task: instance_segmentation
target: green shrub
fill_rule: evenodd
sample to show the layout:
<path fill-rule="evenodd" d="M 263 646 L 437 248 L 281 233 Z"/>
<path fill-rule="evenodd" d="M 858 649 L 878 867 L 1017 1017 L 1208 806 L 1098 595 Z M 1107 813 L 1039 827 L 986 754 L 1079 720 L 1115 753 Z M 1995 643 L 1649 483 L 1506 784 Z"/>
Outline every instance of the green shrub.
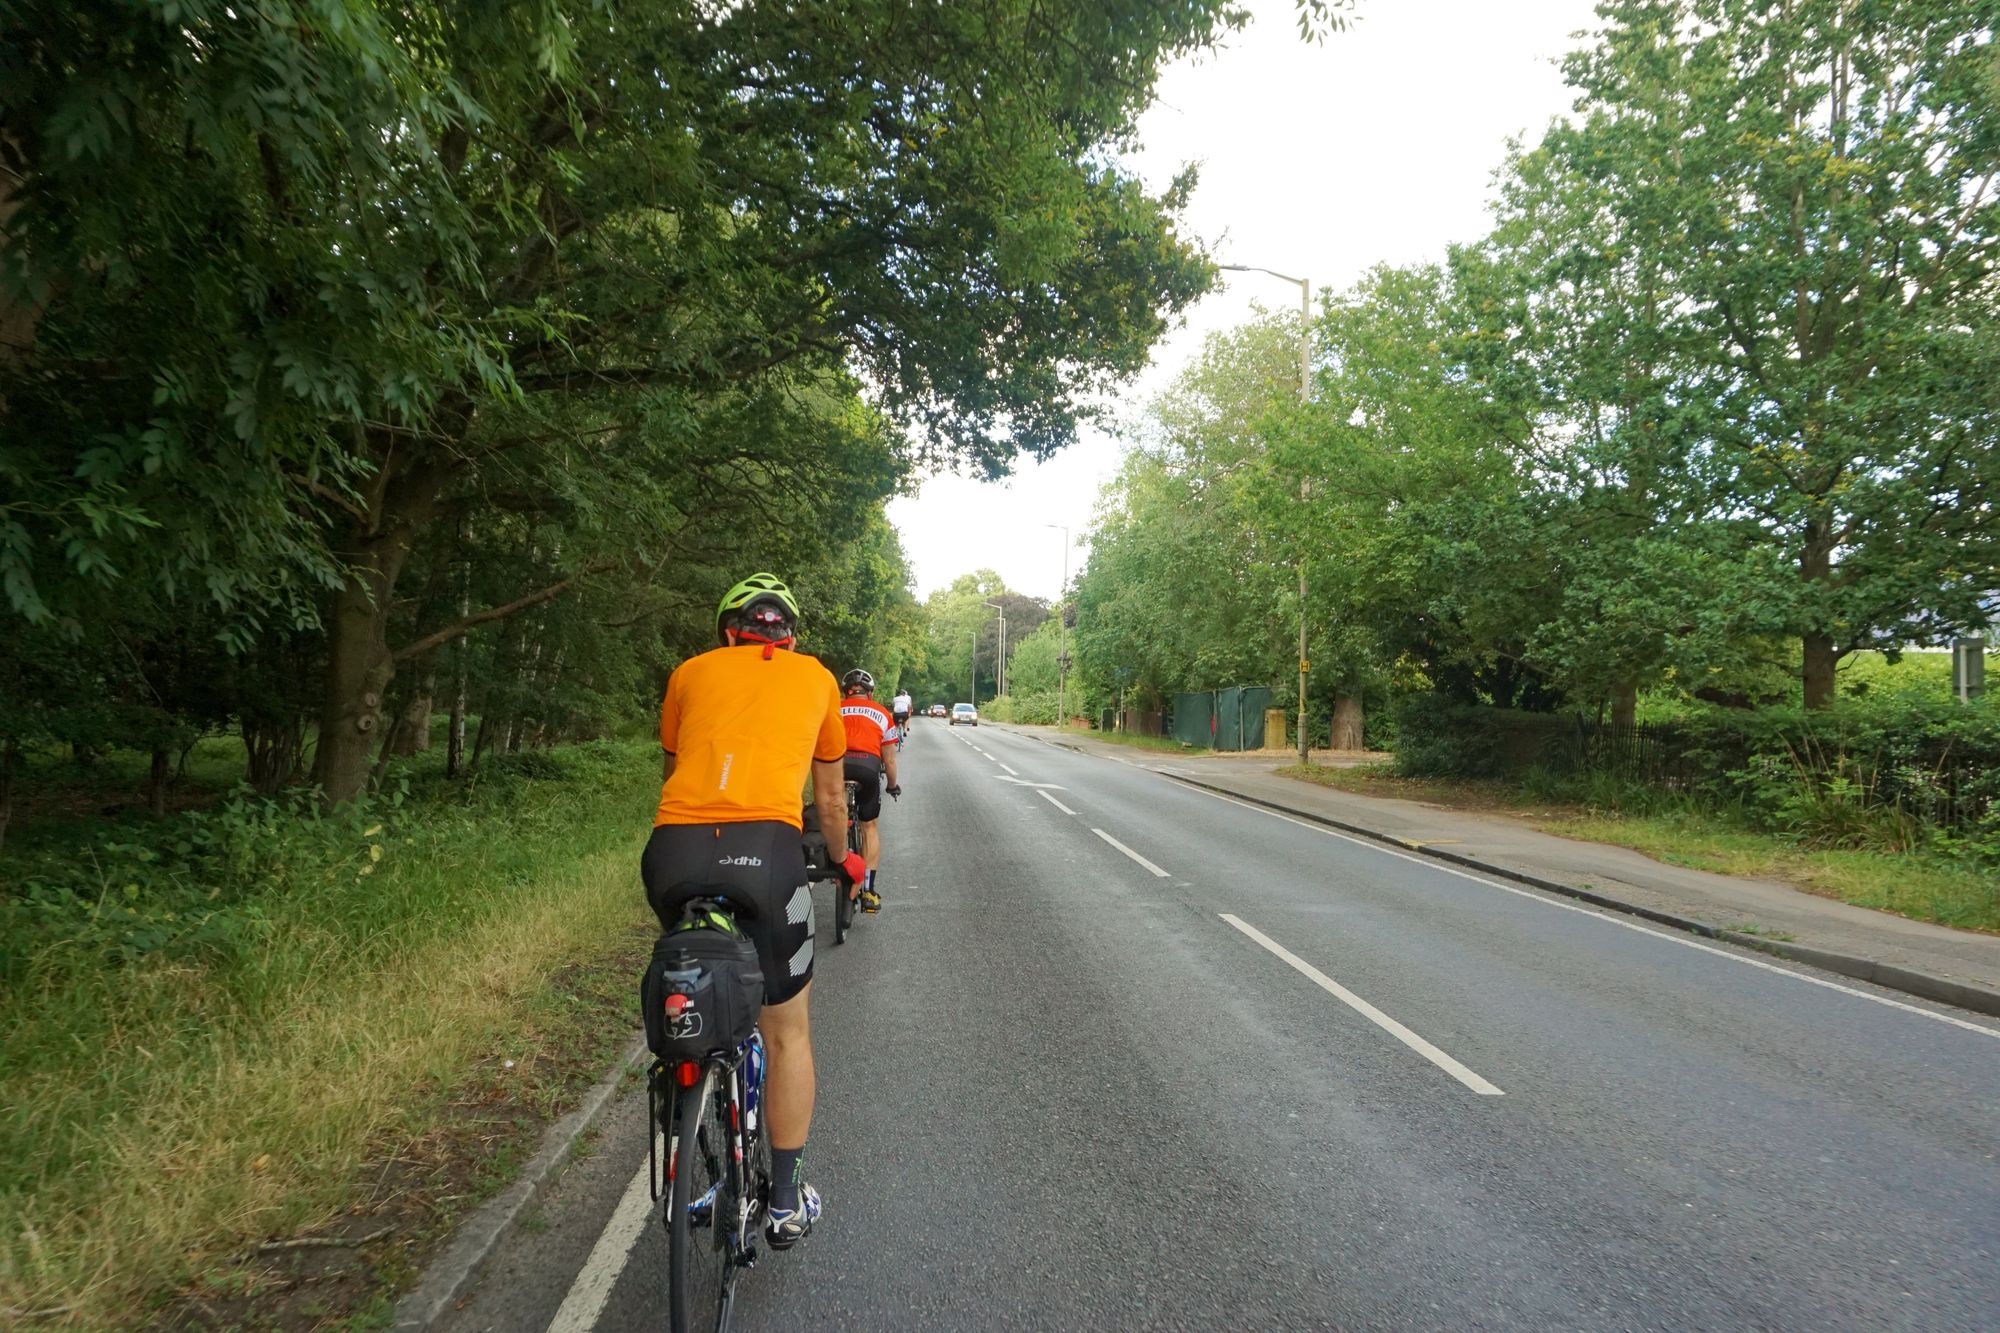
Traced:
<path fill-rule="evenodd" d="M 1453 703 L 1434 693 L 1407 695 L 1396 703 L 1394 723 L 1398 739 L 1393 767 L 1397 776 L 1418 778 L 1429 777 L 1466 778 L 1498 776 L 1502 769 L 1502 753 L 1497 730 L 1476 718 L 1475 711 Z"/>
<path fill-rule="evenodd" d="M 1578 716 L 1532 714 L 1455 705 L 1435 695 L 1410 696 L 1398 702 L 1396 772 L 1406 777 L 1514 777 L 1544 799 L 1577 800 L 1597 808 L 1646 812 L 1647 792 L 1734 816 L 1747 826 L 1783 834 L 1807 848 L 1904 852 L 1926 848 L 1972 865 L 2000 865 L 2000 703 L 1986 699 L 1967 706 L 1930 692 L 1887 691 L 1842 699 L 1831 709 L 1809 711 L 1791 704 L 1742 711 L 1702 705 L 1672 723 L 1621 731 Z"/>
<path fill-rule="evenodd" d="M 1031 725 L 1055 725 L 1058 719 L 1059 697 L 1056 691 L 1044 691 L 1013 696 L 998 696 L 979 706 L 982 719 L 1002 723 L 1017 723 Z"/>

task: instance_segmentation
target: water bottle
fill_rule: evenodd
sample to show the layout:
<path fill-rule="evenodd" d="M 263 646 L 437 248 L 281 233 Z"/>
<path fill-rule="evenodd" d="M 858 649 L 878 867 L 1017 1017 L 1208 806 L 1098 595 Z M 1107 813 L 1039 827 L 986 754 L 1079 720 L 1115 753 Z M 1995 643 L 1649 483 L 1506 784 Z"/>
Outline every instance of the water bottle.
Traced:
<path fill-rule="evenodd" d="M 748 1133 L 754 1136 L 759 1130 L 765 1074 L 765 1050 L 761 1033 L 754 1030 L 746 1043 L 744 1106 Z"/>

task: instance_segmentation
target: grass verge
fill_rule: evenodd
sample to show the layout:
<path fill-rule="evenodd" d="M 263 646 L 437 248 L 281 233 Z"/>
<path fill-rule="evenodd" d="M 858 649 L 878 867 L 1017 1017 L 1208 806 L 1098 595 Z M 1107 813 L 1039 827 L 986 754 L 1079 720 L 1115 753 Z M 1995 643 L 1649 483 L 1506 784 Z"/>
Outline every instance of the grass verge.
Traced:
<path fill-rule="evenodd" d="M 1062 733 L 1097 741 L 1140 749 L 1186 755 L 1204 755 L 1213 752 L 1207 747 L 1185 745 L 1173 738 L 1144 736 L 1129 733 L 1100 731 L 1083 726 L 1070 725 L 1059 728 Z"/>
<path fill-rule="evenodd" d="M 1494 780 L 1399 779 L 1383 765 L 1342 768 L 1291 765 L 1279 771 L 1285 776 L 1362 795 L 1420 801 L 1466 811 L 1504 815 L 1558 836 L 1625 847 L 1672 865 L 1735 876 L 1777 880 L 1835 900 L 1965 929 L 2000 933 L 2000 883 L 1995 877 L 1919 854 L 1803 847 L 1781 835 L 1741 826 L 1726 814 L 1685 805 L 1647 812 L 1621 811 L 1535 798 L 1514 785 Z"/>
<path fill-rule="evenodd" d="M 387 835 L 370 828 L 364 856 L 320 861 L 278 875 L 231 949 L 169 948 L 116 960 L 45 938 L 9 978 L 7 1053 L 0 1094 L 0 1311 L 75 1327 L 130 1326 L 136 1308 L 163 1322 L 185 1322 L 172 1293 L 227 1290 L 244 1254 L 352 1213 L 364 1167 L 390 1146 L 422 1138 L 470 1105 L 505 1103 L 544 1116 L 576 1082 L 577 1026 L 557 1019 L 576 1002 L 575 970 L 624 951 L 649 918 L 633 884 L 652 780 L 647 746 L 599 744 L 493 771 L 474 784 L 421 793 Z M 468 1180 L 458 1204 L 498 1187 L 513 1165 L 503 1158 Z M 627 1037 L 631 1023 L 613 1021 L 602 1034 L 606 1050 Z"/>

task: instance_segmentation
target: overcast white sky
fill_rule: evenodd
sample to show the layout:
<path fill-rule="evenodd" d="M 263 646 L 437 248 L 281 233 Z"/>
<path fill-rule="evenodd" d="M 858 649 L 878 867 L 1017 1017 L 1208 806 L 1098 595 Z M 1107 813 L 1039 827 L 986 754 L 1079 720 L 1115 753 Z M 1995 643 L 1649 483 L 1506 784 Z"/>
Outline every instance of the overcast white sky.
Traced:
<path fill-rule="evenodd" d="M 1406 263 L 1441 257 L 1448 243 L 1482 234 L 1491 179 L 1511 134 L 1536 133 L 1569 105 L 1554 62 L 1575 45 L 1571 34 L 1596 26 L 1592 0 L 1362 0 L 1360 21 L 1316 47 L 1298 39 L 1293 0 L 1249 0 L 1254 19 L 1220 54 L 1169 69 L 1142 124 L 1144 149 L 1131 163 L 1156 187 L 1191 160 L 1203 169 L 1186 221 L 1224 263 L 1253 264 L 1312 279 L 1316 289 L 1347 286 L 1377 262 Z M 1064 538 L 1042 524 L 1066 524 L 1079 539 L 1087 528 L 1101 487 L 1116 472 L 1121 446 L 1105 434 L 1090 434 L 1046 464 L 1026 466 L 1007 483 L 984 483 L 953 475 L 935 477 L 888 508 L 914 568 L 919 598 L 968 571 L 992 567 L 1017 591 L 1054 599 L 1061 588 Z M 1227 281 L 1156 347 L 1152 366 L 1121 395 L 1119 411 L 1135 415 L 1198 350 L 1204 334 L 1250 319 L 1254 307 L 1295 308 L 1297 288 L 1257 274 L 1225 274 Z M 1069 552 L 1072 573 L 1085 556 L 1081 548 Z"/>

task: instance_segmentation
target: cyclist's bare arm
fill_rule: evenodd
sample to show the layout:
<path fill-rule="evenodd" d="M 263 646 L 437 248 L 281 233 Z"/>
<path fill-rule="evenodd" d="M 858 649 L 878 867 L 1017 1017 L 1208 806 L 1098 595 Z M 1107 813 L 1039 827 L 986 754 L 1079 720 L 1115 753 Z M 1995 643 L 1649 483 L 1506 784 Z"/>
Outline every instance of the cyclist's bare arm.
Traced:
<path fill-rule="evenodd" d="M 830 849 L 844 849 L 847 842 L 847 818 L 844 758 L 830 761 L 814 760 L 811 771 L 814 803 L 818 814 L 820 828 L 826 837 Z"/>
<path fill-rule="evenodd" d="M 900 744 L 894 744 L 884 747 L 883 757 L 886 780 L 887 785 L 893 787 L 899 786 L 897 757 Z"/>

